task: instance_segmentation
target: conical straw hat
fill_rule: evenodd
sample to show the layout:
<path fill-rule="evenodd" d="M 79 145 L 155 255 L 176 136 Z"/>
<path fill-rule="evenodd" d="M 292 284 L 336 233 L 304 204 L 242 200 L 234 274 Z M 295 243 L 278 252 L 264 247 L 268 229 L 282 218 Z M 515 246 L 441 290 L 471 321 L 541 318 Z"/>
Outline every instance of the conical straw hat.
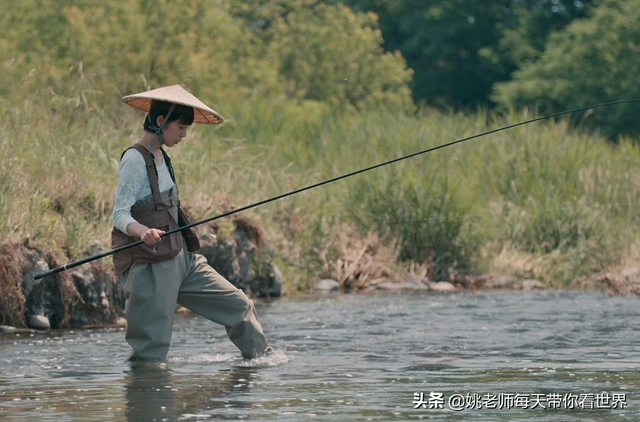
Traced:
<path fill-rule="evenodd" d="M 221 115 L 206 105 L 193 95 L 177 84 L 171 86 L 163 87 L 140 93 L 126 96 L 122 98 L 123 102 L 128 105 L 142 110 L 148 112 L 151 107 L 152 100 L 159 100 L 182 105 L 194 107 L 194 122 L 205 124 L 218 124 L 223 123 L 224 119 Z"/>

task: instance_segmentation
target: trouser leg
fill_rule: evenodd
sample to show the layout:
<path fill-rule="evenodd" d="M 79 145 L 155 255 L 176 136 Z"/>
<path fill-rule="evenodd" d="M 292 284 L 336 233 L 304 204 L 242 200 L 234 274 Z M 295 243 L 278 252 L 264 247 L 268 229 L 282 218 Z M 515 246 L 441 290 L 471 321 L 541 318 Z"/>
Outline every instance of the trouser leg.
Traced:
<path fill-rule="evenodd" d="M 182 269 L 178 257 L 169 261 L 155 264 L 140 264 L 134 263 L 127 276 L 127 281 L 125 285 L 125 293 L 129 296 L 125 307 L 127 324 L 124 337 L 133 349 L 129 359 L 133 360 L 144 359 L 157 359 L 162 360 L 166 358 L 170 344 L 175 310 L 179 287 L 182 279 Z"/>
<path fill-rule="evenodd" d="M 265 351 L 268 346 L 268 342 L 264 334 L 253 303 L 242 291 L 234 286 L 211 267 L 202 255 L 194 254 L 188 254 L 191 261 L 189 274 L 181 285 L 178 297 L 179 304 L 208 319 L 225 326 L 228 336 L 241 352 L 243 357 L 251 358 Z"/>

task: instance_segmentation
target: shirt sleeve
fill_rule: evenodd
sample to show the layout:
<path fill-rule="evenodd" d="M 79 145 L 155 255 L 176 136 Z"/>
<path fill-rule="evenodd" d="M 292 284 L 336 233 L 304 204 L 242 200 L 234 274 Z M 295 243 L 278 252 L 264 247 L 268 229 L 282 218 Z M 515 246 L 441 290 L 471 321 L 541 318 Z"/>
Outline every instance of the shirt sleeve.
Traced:
<path fill-rule="evenodd" d="M 124 233 L 129 234 L 127 230 L 128 225 L 137 221 L 131 216 L 131 208 L 135 204 L 137 196 L 144 184 L 144 182 L 147 177 L 144 159 L 138 151 L 131 149 L 124 154 L 119 166 L 118 183 L 114 203 L 112 217 L 113 225 L 118 229 Z"/>

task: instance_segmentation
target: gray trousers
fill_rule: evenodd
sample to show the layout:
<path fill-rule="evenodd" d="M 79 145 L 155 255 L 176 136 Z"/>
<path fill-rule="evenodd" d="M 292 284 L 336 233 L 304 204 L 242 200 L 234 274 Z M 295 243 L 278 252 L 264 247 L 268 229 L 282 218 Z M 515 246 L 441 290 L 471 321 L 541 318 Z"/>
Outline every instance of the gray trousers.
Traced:
<path fill-rule="evenodd" d="M 126 275 L 124 288 L 126 300 L 126 324 L 125 339 L 133 349 L 129 360 L 148 359 L 165 359 L 170 345 L 175 311 L 178 304 L 208 319 L 224 326 L 231 341 L 238 347 L 243 357 L 252 358 L 264 352 L 269 347 L 253 303 L 246 295 L 209 266 L 205 258 L 201 255 L 188 252 L 185 246 L 177 256 L 165 262 L 149 264 L 134 263 Z"/>

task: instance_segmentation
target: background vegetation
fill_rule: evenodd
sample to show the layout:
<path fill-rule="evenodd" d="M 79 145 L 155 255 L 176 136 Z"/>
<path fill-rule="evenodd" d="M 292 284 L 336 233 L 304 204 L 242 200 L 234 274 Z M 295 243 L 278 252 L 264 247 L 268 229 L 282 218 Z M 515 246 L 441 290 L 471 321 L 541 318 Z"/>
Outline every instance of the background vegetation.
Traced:
<path fill-rule="evenodd" d="M 538 0 L 398 2 L 392 0 L 314 1 L 309 0 L 173 1 L 124 0 L 120 2 L 23 0 L 5 9 L 0 17 L 0 60 L 4 82 L 0 86 L 0 149 L 0 231 L 5 242 L 27 238 L 34 244 L 64 251 L 73 258 L 81 256 L 92 238 L 108 243 L 111 207 L 120 152 L 139 137 L 143 115 L 122 105 L 121 95 L 180 82 L 228 119 L 221 128 L 193 127 L 186 144 L 171 150 L 183 196 L 197 218 L 212 215 L 225 203 L 241 205 L 397 156 L 531 117 L 531 110 L 550 111 L 640 95 L 637 83 L 640 8 L 637 1 L 590 1 Z M 262 220 L 291 291 L 304 290 L 328 268 L 326 261 L 342 254 L 334 239 L 375 234 L 394 250 L 400 266 L 423 265 L 432 279 L 457 279 L 489 272 L 507 272 L 560 285 L 619 263 L 637 249 L 640 218 L 636 210 L 640 193 L 640 155 L 638 105 L 595 110 L 567 121 L 539 123 L 444 150 L 256 209 L 252 215 Z"/>

